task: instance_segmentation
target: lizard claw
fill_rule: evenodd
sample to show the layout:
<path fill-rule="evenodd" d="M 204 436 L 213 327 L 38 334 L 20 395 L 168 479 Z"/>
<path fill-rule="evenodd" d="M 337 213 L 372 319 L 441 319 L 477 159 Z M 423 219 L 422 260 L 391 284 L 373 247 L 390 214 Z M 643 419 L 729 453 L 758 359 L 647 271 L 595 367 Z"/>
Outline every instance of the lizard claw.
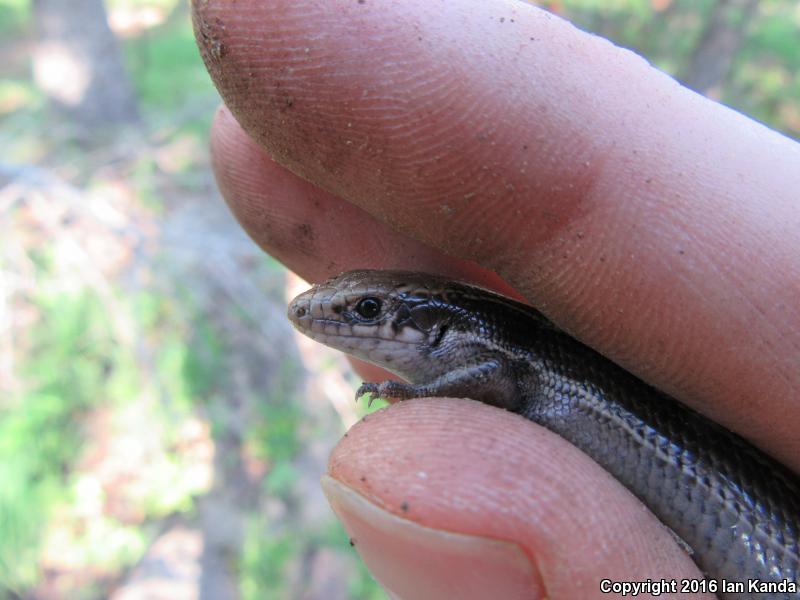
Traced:
<path fill-rule="evenodd" d="M 372 383 L 362 383 L 356 392 L 356 402 L 358 398 L 364 395 L 368 395 L 368 407 L 370 407 L 376 397 L 379 397 L 379 385 Z"/>

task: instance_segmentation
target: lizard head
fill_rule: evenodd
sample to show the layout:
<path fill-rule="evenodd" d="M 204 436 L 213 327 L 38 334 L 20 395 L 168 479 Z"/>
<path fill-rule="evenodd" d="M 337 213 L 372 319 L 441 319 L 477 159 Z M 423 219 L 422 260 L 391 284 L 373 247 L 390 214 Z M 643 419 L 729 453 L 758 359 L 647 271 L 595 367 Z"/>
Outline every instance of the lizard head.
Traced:
<path fill-rule="evenodd" d="M 426 357 L 442 344 L 453 317 L 451 307 L 441 297 L 447 279 L 412 272 L 359 270 L 347 272 L 315 285 L 309 290 L 297 296 L 289 305 L 288 318 L 297 329 L 312 339 L 387 369 L 409 380 L 434 374 L 434 361 L 426 368 Z"/>

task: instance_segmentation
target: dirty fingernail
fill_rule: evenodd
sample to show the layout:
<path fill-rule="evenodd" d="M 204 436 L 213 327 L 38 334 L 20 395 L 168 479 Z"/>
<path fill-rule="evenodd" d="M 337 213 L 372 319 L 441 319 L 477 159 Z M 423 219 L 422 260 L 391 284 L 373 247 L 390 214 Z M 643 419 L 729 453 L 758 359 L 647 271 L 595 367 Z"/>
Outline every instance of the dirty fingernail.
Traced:
<path fill-rule="evenodd" d="M 446 598 L 478 599 L 496 598 L 529 600 L 546 596 L 540 576 L 520 546 L 512 542 L 477 536 L 443 531 L 426 527 L 388 512 L 337 480 L 327 475 L 321 481 L 324 493 L 350 536 L 352 542 L 372 574 L 393 599 L 440 600 Z"/>

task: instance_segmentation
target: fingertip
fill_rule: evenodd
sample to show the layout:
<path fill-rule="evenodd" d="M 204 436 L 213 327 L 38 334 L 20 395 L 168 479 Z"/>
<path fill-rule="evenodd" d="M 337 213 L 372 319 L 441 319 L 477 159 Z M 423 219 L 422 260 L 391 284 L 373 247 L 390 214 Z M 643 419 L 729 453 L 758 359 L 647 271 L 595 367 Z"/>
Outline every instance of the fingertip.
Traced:
<path fill-rule="evenodd" d="M 399 516 L 372 502 L 349 487 L 329 476 L 324 476 L 321 483 L 329 502 L 351 536 L 349 541 L 358 551 L 372 573 L 390 593 L 399 598 L 430 599 L 458 598 L 466 600 L 492 597 L 533 600 L 547 596 L 534 565 L 521 547 L 515 543 L 482 536 L 467 535 L 423 526 L 411 519 Z M 410 510 L 409 506 L 401 504 L 401 510 Z"/>
<path fill-rule="evenodd" d="M 428 399 L 400 403 L 373 414 L 352 428 L 331 454 L 328 476 L 386 512 L 432 530 L 452 532 L 478 539 L 501 540 L 521 547 L 550 598 L 601 597 L 599 585 L 602 579 L 625 581 L 702 576 L 666 528 L 629 493 L 587 457 L 555 435 L 511 413 L 466 400 Z M 385 541 L 361 552 L 382 553 Z"/>

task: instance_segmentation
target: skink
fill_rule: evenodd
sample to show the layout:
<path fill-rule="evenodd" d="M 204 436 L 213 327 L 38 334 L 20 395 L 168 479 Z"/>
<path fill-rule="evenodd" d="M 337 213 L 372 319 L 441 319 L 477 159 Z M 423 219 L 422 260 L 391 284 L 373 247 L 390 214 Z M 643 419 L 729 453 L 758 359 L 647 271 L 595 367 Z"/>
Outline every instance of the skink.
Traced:
<path fill-rule="evenodd" d="M 469 397 L 518 413 L 564 437 L 600 464 L 649 507 L 652 512 L 690 546 L 694 560 L 710 579 L 745 582 L 745 593 L 719 595 L 730 598 L 800 598 L 800 479 L 738 436 L 651 387 L 562 331 L 533 308 L 476 286 L 415 272 L 361 270 L 345 273 L 313 287 L 290 302 L 288 317 L 296 328 L 313 339 L 389 370 L 409 382 L 363 383 L 357 394 L 399 399 L 433 396 Z M 759 580 L 771 593 L 751 593 L 748 580 Z"/>

